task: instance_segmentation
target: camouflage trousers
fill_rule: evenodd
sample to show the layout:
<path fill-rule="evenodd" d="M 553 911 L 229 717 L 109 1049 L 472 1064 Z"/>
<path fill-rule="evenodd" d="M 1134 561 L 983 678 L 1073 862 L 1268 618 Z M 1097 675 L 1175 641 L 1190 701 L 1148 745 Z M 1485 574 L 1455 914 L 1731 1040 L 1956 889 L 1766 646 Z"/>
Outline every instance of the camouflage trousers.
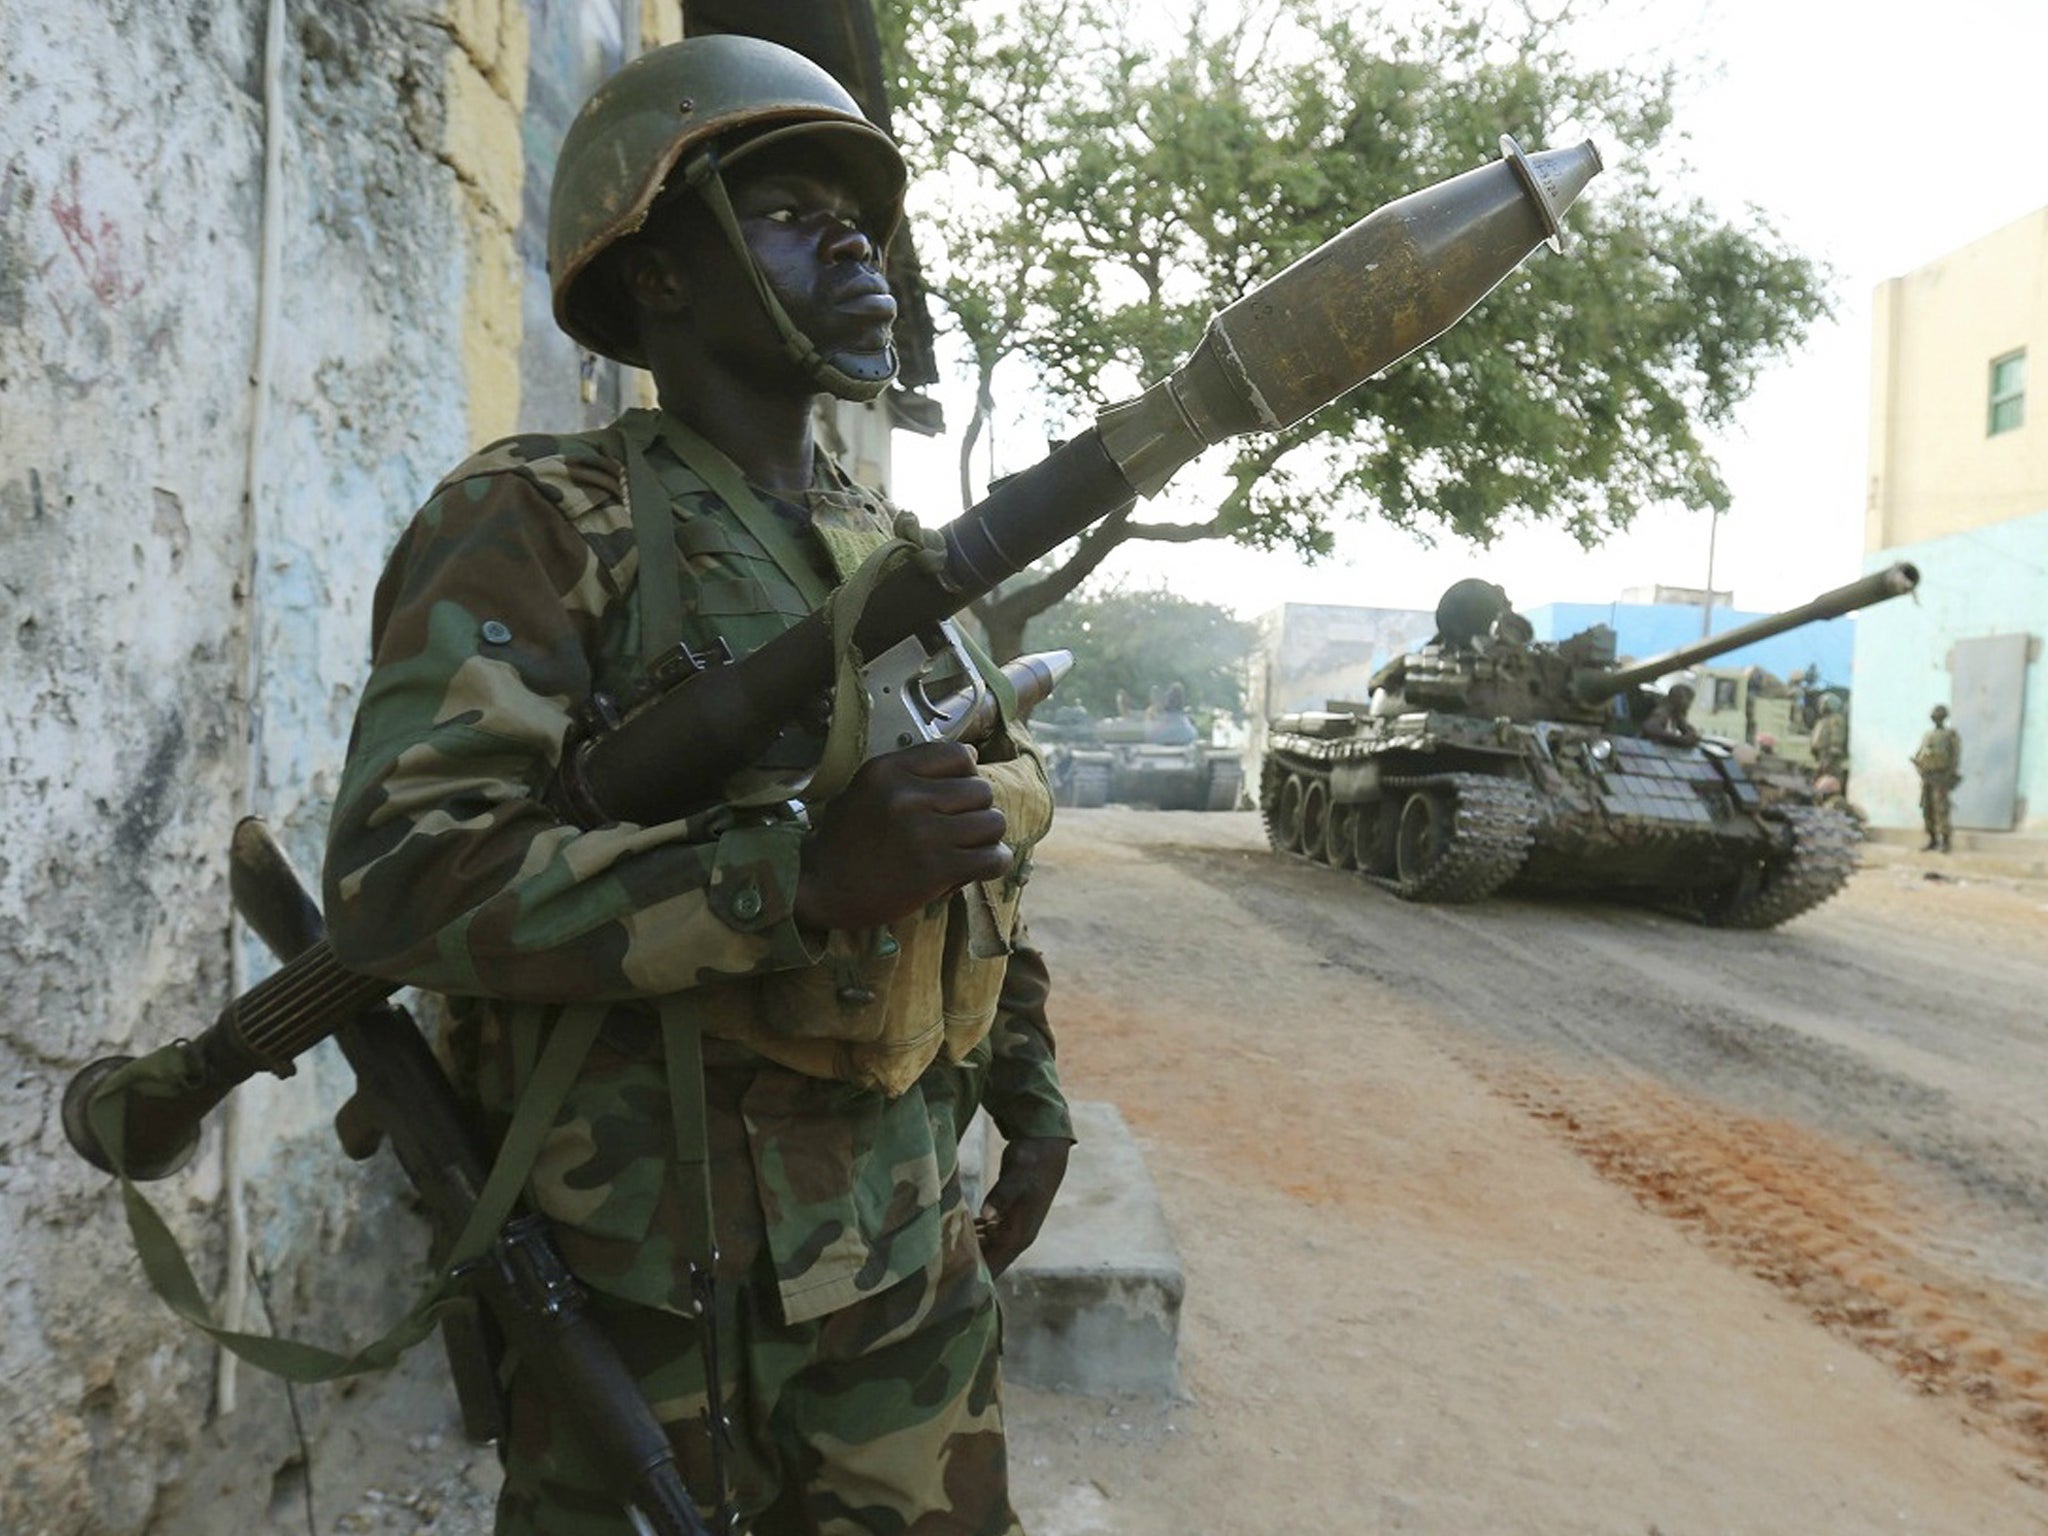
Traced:
<path fill-rule="evenodd" d="M 744 1278 L 723 1279 L 719 1343 L 723 1396 L 734 1432 L 726 1466 L 744 1530 L 755 1536 L 1024 1536 L 1009 1503 L 999 1375 L 999 1324 L 993 1292 L 955 1174 L 944 1183 L 941 1253 L 926 1270 L 820 1318 L 792 1326 L 782 1321 L 769 1255 L 761 1248 Z M 629 1522 L 573 1434 L 526 1374 L 515 1371 L 509 1386 L 510 1431 L 502 1450 L 506 1474 L 495 1526 L 496 1536 L 629 1536 Z M 617 1346 L 669 1434 L 693 1494 L 707 1511 L 715 1500 L 698 1324 L 675 1314 L 592 1293 L 593 1316 Z M 729 1231 L 730 1207 L 721 1211 L 721 1232 Z"/>
<path fill-rule="evenodd" d="M 1944 779 L 1922 778 L 1921 806 L 1926 833 L 1930 841 L 1945 847 L 1951 840 L 1951 786 Z"/>

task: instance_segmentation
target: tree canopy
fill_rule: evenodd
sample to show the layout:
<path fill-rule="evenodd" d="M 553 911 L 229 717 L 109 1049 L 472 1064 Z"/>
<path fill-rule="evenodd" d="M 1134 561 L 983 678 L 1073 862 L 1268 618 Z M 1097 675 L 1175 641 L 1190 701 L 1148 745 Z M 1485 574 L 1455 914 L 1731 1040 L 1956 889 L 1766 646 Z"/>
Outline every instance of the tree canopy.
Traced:
<path fill-rule="evenodd" d="M 1180 683 L 1188 710 L 1199 717 L 1220 710 L 1240 711 L 1243 703 L 1243 662 L 1255 640 L 1255 628 L 1217 605 L 1185 599 L 1162 589 L 1139 590 L 1113 589 L 1074 596 L 1041 615 L 1033 629 L 1034 647 L 1071 649 L 1077 656 L 1076 670 L 1062 683 L 1055 700 L 1062 705 L 1079 704 L 1098 717 L 1119 714 L 1119 695 L 1142 710 L 1155 692 Z"/>
<path fill-rule="evenodd" d="M 1254 547 L 1326 554 L 1340 520 L 1373 514 L 1425 537 L 1447 531 L 1482 543 L 1516 519 L 1559 522 L 1589 547 L 1650 504 L 1725 509 L 1729 495 L 1702 437 L 1727 423 L 1765 365 L 1797 344 L 1827 308 L 1822 273 L 1751 213 L 1736 221 L 1652 179 L 1648 166 L 1673 129 L 1673 72 L 1585 68 L 1570 57 L 1556 27 L 1526 10 L 1489 12 L 1452 0 L 1405 27 L 1320 0 L 1263 0 L 1222 31 L 1196 18 L 1168 47 L 1148 46 L 1117 0 L 900 0 L 881 8 L 898 133 L 916 178 L 913 213 L 929 285 L 972 363 L 977 397 L 959 452 L 961 505 L 974 501 L 973 454 L 997 407 L 997 377 L 1029 379 L 1051 438 L 1168 372 L 1195 346 L 1210 315 L 1376 207 L 1497 157 L 1503 132 L 1532 150 L 1594 137 L 1609 165 L 1569 214 L 1566 257 L 1540 251 L 1440 340 L 1291 429 L 1220 444 L 1155 500 L 1104 519 L 1051 564 L 976 607 L 997 649 L 1020 646 L 1024 624 L 1072 591 L 1127 540 L 1235 539 Z M 1206 503 L 1191 503 L 1187 483 L 1216 488 Z"/>

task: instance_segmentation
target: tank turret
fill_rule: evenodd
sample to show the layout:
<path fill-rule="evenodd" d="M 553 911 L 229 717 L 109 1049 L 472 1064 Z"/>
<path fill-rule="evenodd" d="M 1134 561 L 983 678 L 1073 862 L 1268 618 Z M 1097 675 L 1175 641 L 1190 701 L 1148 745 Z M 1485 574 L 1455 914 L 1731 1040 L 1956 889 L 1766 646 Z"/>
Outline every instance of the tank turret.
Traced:
<path fill-rule="evenodd" d="M 1683 690 L 1660 697 L 1647 684 L 1773 635 L 1914 591 L 1919 572 L 1903 562 L 1824 594 L 1810 602 L 1641 661 L 1618 664 L 1613 631 L 1599 625 L 1559 642 L 1540 642 L 1499 586 L 1472 578 L 1452 585 L 1437 608 L 1435 635 L 1374 674 L 1370 705 L 1280 716 L 1270 723 L 1259 801 L 1274 848 L 1355 869 L 1407 899 L 1469 902 L 1506 885 L 1619 894 L 1724 926 L 1766 928 L 1832 896 L 1853 872 L 1860 828 L 1840 809 L 1760 786 L 1739 754 L 1694 730 L 1685 717 Z"/>

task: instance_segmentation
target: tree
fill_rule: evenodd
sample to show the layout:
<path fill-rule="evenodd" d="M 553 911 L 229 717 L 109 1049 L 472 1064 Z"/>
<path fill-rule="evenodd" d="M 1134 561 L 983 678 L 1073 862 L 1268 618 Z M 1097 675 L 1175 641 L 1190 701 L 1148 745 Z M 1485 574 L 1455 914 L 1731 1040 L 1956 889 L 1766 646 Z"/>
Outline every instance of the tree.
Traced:
<path fill-rule="evenodd" d="M 1495 157 L 1504 131 L 1533 149 L 1594 136 L 1611 164 L 1568 217 L 1568 258 L 1539 253 L 1440 340 L 1288 431 L 1220 444 L 1152 504 L 1111 514 L 1029 579 L 1011 582 L 975 609 L 999 655 L 1021 648 L 1025 624 L 1078 587 L 1123 542 L 1221 539 L 1323 555 L 1340 519 L 1373 514 L 1427 538 L 1445 530 L 1483 544 L 1513 520 L 1559 521 L 1588 547 L 1652 503 L 1724 510 L 1730 497 L 1700 434 L 1727 424 L 1764 365 L 1796 344 L 1827 309 L 1820 271 L 1751 214 L 1738 223 L 1652 184 L 1649 166 L 1673 126 L 1673 74 L 1587 69 L 1568 57 L 1557 24 L 1518 10 L 1504 19 L 1455 0 L 1405 31 L 1319 0 L 1268 0 L 1220 33 L 1197 19 L 1169 50 L 1147 49 L 1115 0 L 901 0 L 882 8 L 899 137 L 918 177 L 913 208 L 929 283 L 971 361 L 977 396 L 959 453 L 962 506 L 975 500 L 971 456 L 997 411 L 996 378 L 1024 372 L 1040 395 L 1049 436 L 1163 375 L 1192 349 L 1211 314 L 1373 208 Z"/>
<path fill-rule="evenodd" d="M 1074 673 L 1059 688 L 1057 703 L 1083 705 L 1092 715 L 1116 715 L 1119 693 L 1142 709 L 1154 690 L 1182 684 L 1187 709 L 1198 717 L 1222 709 L 1242 710 L 1242 663 L 1255 641 L 1254 626 L 1236 619 L 1221 606 L 1184 599 L 1162 589 L 1134 590 L 1116 589 L 1072 597 L 1042 615 L 1033 637 L 1036 647 L 1072 649 L 1078 659 Z"/>

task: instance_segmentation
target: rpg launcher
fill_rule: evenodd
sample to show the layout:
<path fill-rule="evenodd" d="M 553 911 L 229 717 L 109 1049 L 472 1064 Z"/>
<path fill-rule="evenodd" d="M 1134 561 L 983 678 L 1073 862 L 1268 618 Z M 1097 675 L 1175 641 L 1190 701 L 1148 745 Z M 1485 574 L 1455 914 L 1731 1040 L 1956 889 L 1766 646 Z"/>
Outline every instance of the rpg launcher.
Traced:
<path fill-rule="evenodd" d="M 901 564 L 875 587 L 853 632 L 860 657 L 895 659 L 913 676 L 920 657 L 944 648 L 943 622 L 1113 510 L 1161 490 L 1175 471 L 1210 445 L 1250 432 L 1284 430 L 1445 332 L 1543 242 L 1562 249 L 1562 216 L 1602 164 L 1592 143 L 1528 155 L 1504 135 L 1503 158 L 1387 204 L 1213 316 L 1203 339 L 1182 366 L 1133 400 L 1106 409 L 1091 427 L 1032 468 L 1009 478 L 944 530 L 944 565 L 934 574 L 921 562 Z M 579 824 L 662 822 L 716 803 L 728 777 L 764 753 L 798 701 L 810 699 L 833 681 L 835 661 L 828 621 L 818 612 L 740 659 L 684 653 L 668 689 L 614 718 L 586 717 L 588 730 L 565 748 L 553 799 Z"/>
<path fill-rule="evenodd" d="M 1284 430 L 1444 333 L 1544 242 L 1562 250 L 1562 216 L 1602 165 L 1593 143 L 1528 155 L 1504 136 L 1502 158 L 1383 206 L 1218 313 L 1188 360 L 1135 399 L 1104 410 L 1095 424 L 1034 467 L 1009 478 L 944 530 L 943 564 L 906 560 L 877 583 L 851 636 L 876 702 L 867 746 L 871 752 L 935 735 L 961 735 L 986 705 L 981 697 L 929 700 L 908 684 L 953 643 L 944 630 L 950 617 L 1133 498 L 1152 495 L 1205 447 L 1248 432 Z M 827 619 L 816 613 L 742 658 L 678 654 L 663 687 L 624 711 L 584 710 L 584 733 L 566 743 L 551 800 L 579 823 L 658 823 L 716 803 L 728 778 L 763 754 L 783 725 L 832 684 L 837 664 Z M 131 1178 L 162 1177 L 181 1167 L 197 1147 L 199 1121 L 235 1085 L 262 1069 L 289 1076 L 292 1059 L 396 987 L 343 969 L 323 939 L 235 1001 L 200 1039 L 182 1044 L 185 1088 L 171 1096 L 124 1094 L 122 1160 Z M 92 1125 L 91 1100 L 129 1058 L 112 1056 L 86 1066 L 67 1088 L 63 1122 L 72 1145 L 97 1167 L 113 1166 Z M 1018 691 L 1047 690 L 1028 658 L 1007 668 Z"/>

